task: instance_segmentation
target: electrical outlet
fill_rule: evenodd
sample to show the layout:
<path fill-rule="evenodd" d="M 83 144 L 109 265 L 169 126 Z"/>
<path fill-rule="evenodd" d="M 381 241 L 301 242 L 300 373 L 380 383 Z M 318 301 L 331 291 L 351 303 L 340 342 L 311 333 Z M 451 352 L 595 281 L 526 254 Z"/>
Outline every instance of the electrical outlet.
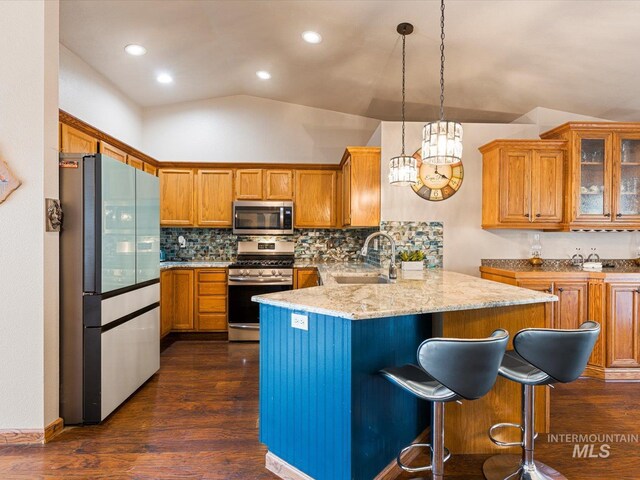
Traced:
<path fill-rule="evenodd" d="M 295 313 L 292 313 L 291 318 L 291 326 L 294 328 L 303 330 L 308 331 L 308 317 L 309 316 Z"/>

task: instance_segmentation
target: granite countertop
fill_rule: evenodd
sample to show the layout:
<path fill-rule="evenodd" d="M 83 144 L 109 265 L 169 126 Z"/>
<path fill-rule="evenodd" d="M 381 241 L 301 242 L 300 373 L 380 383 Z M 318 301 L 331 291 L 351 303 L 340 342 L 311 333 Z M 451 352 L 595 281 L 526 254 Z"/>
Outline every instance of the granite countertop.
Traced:
<path fill-rule="evenodd" d="M 633 260 L 625 259 L 605 259 L 601 261 L 605 265 L 613 265 L 613 268 L 603 268 L 600 270 L 585 270 L 581 267 L 574 267 L 569 260 L 563 260 L 545 259 L 543 265 L 539 266 L 532 266 L 528 260 L 518 259 L 482 259 L 482 267 L 503 270 L 516 273 L 582 273 L 586 274 L 591 273 L 616 274 L 640 274 L 640 267 L 636 266 Z"/>
<path fill-rule="evenodd" d="M 224 268 L 229 266 L 233 262 L 229 261 L 165 261 L 160 263 L 160 271 L 165 270 L 179 268 Z"/>
<path fill-rule="evenodd" d="M 388 269 L 359 263 L 315 263 L 307 266 L 317 266 L 322 286 L 256 296 L 252 299 L 257 302 L 297 310 L 317 313 L 354 320 L 394 316 L 486 308 L 557 301 L 556 296 L 485 280 L 467 275 L 436 269 L 417 271 L 399 271 L 397 281 L 389 284 L 338 284 L 334 277 L 348 275 L 364 276 L 387 275 Z"/>

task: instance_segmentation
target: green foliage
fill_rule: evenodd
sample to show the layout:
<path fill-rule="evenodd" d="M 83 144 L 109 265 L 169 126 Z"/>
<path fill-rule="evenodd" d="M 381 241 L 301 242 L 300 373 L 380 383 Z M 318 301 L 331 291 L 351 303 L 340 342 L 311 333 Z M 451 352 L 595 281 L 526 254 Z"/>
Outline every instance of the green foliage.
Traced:
<path fill-rule="evenodd" d="M 406 251 L 400 252 L 400 259 L 405 262 L 410 261 L 420 261 L 424 260 L 424 254 L 422 251 L 418 250 L 413 250 L 411 251 Z"/>

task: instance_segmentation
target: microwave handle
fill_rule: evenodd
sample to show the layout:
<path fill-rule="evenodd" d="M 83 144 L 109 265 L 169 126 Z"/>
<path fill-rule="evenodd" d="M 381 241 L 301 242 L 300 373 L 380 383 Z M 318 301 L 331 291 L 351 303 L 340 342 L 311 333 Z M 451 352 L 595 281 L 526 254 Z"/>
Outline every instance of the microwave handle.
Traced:
<path fill-rule="evenodd" d="M 284 211 L 285 207 L 283 206 L 284 207 L 280 207 L 280 224 L 279 226 L 281 229 L 284 228 Z"/>

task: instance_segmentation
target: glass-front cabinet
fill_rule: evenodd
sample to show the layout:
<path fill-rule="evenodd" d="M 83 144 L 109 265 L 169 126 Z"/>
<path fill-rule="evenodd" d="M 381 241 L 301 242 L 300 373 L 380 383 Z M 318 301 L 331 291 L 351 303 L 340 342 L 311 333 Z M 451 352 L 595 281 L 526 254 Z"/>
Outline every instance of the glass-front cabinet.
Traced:
<path fill-rule="evenodd" d="M 576 202 L 574 209 L 576 221 L 601 222 L 610 222 L 612 214 L 612 206 L 611 199 L 612 179 L 611 174 L 613 161 L 611 143 L 611 134 L 577 133 L 575 140 L 577 150 L 574 161 L 576 165 L 574 183 Z"/>
<path fill-rule="evenodd" d="M 615 214 L 614 221 L 619 222 L 640 221 L 640 132 L 636 133 L 628 133 L 616 134 L 614 138 L 614 142 L 616 154 L 615 157 L 613 181 L 615 186 L 614 191 L 614 206 Z"/>

